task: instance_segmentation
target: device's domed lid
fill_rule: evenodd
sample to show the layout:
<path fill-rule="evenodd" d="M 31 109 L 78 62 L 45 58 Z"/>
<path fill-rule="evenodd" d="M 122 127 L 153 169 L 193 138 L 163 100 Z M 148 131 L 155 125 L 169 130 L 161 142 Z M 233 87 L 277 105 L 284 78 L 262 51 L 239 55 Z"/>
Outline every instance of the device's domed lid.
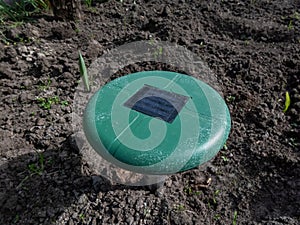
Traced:
<path fill-rule="evenodd" d="M 109 82 L 93 95 L 86 108 L 83 120 L 84 131 L 89 143 L 104 159 L 124 169 L 138 173 L 151 174 L 170 174 L 193 168 L 211 159 L 223 146 L 229 134 L 231 124 L 229 111 L 222 97 L 212 88 L 203 82 L 190 76 L 178 73 L 163 71 L 144 71 L 121 77 Z"/>

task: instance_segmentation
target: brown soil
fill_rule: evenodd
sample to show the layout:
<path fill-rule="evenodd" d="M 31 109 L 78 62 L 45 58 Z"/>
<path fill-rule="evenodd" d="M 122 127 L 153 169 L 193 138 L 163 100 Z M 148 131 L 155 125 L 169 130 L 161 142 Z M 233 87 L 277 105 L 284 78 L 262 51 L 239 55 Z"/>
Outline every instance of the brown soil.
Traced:
<path fill-rule="evenodd" d="M 67 22 L 57 21 L 50 16 L 41 15 L 19 25 L 9 22 L 1 27 L 0 62 L 0 224 L 150 224 L 236 224 L 262 224 L 275 225 L 284 224 L 295 225 L 300 223 L 300 169 L 299 158 L 300 92 L 300 0 L 274 1 L 200 1 L 178 0 L 171 1 L 153 0 L 120 1 L 111 0 L 103 3 L 97 3 L 91 8 L 84 7 L 84 19 L 79 22 Z M 221 84 L 222 91 L 230 109 L 232 120 L 232 130 L 226 145 L 228 149 L 222 149 L 215 159 L 204 168 L 198 168 L 168 177 L 163 188 L 156 191 L 143 187 L 129 187 L 113 184 L 96 174 L 82 158 L 72 136 L 72 112 L 74 92 L 80 78 L 78 66 L 78 48 L 82 51 L 88 65 L 107 51 L 123 44 L 139 40 L 152 39 L 173 42 L 186 47 L 206 62 L 216 75 Z M 291 95 L 291 104 L 287 112 L 283 113 L 286 90 Z M 42 98 L 53 101 L 50 109 L 42 105 Z M 143 70 L 141 64 L 128 70 Z"/>

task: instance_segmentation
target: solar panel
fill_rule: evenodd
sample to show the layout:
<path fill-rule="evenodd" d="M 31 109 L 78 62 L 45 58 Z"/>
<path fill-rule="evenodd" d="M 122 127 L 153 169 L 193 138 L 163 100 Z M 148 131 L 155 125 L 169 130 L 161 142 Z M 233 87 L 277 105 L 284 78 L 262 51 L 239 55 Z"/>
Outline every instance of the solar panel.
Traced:
<path fill-rule="evenodd" d="M 172 123 L 181 110 L 189 99 L 189 97 L 157 88 L 146 84 L 126 101 L 123 105 L 138 112 L 139 112 L 155 118 L 158 118 L 165 121 L 165 122 Z"/>

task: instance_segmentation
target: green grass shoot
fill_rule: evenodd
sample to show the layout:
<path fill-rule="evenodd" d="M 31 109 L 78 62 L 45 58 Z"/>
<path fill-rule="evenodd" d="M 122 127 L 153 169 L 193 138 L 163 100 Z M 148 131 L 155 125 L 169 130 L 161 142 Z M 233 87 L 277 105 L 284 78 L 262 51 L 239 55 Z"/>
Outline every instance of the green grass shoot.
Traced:
<path fill-rule="evenodd" d="M 237 211 L 234 211 L 233 219 L 232 224 L 232 225 L 236 225 L 237 223 L 237 215 L 238 215 Z"/>
<path fill-rule="evenodd" d="M 27 18 L 31 16 L 32 14 L 44 11 L 49 10 L 50 7 L 47 0 L 26 0 L 18 1 L 4 2 L 4 0 L 0 0 L 0 21 L 2 21 L 2 23 L 5 19 L 9 19 L 12 20 L 16 22 L 18 21 L 22 21 Z"/>
<path fill-rule="evenodd" d="M 90 92 L 90 87 L 89 82 L 88 75 L 85 63 L 80 51 L 78 51 L 79 55 L 79 63 L 80 73 L 84 83 L 85 87 L 88 92 Z"/>
<path fill-rule="evenodd" d="M 290 105 L 291 102 L 289 93 L 290 92 L 286 91 L 285 96 L 285 107 L 283 111 L 285 113 L 288 109 Z"/>
<path fill-rule="evenodd" d="M 92 0 L 86 0 L 84 1 L 87 7 L 91 7 L 92 5 Z"/>

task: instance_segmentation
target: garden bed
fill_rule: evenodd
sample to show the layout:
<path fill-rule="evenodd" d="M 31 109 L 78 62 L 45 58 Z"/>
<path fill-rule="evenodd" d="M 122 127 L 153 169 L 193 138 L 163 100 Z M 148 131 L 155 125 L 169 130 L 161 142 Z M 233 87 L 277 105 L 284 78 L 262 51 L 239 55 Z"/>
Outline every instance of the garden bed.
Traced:
<path fill-rule="evenodd" d="M 67 22 L 57 21 L 51 16 L 39 15 L 24 23 L 6 22 L 1 26 L 0 60 L 0 224 L 185 224 L 298 224 L 300 217 L 300 183 L 299 144 L 300 106 L 300 1 L 194 1 L 174 0 L 167 4 L 163 0 L 143 1 L 110 1 L 83 8 L 84 12 L 81 21 Z M 74 93 L 80 79 L 78 64 L 78 49 L 80 49 L 88 66 L 108 51 L 124 44 L 141 40 L 166 41 L 179 44 L 196 54 L 206 63 L 217 77 L 222 92 L 230 110 L 232 119 L 232 129 L 226 145 L 213 160 L 206 165 L 189 171 L 170 176 L 161 189 L 154 191 L 146 187 L 133 187 L 112 184 L 97 174 L 82 157 L 73 139 L 72 118 Z M 127 73 L 152 69 L 177 70 L 167 65 L 148 62 L 130 65 L 115 75 L 121 76 Z M 283 113 L 287 91 L 290 95 L 291 103 L 288 109 Z"/>

